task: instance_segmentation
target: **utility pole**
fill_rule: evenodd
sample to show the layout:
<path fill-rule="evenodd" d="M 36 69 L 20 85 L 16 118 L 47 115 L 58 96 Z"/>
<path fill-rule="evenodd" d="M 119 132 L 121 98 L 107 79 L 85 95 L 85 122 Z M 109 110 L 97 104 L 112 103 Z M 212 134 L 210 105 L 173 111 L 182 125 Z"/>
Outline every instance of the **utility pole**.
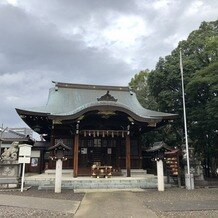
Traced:
<path fill-rule="evenodd" d="M 183 67 L 182 56 L 181 47 L 180 49 L 180 69 L 181 73 L 182 89 L 183 107 L 184 124 L 185 134 L 186 153 L 187 165 L 187 172 L 185 176 L 185 181 L 186 189 L 190 190 L 193 189 L 194 189 L 194 183 L 193 174 L 190 173 L 190 169 L 189 152 L 188 140 L 187 127 L 186 114 L 185 97 L 184 85 L 183 72 Z"/>

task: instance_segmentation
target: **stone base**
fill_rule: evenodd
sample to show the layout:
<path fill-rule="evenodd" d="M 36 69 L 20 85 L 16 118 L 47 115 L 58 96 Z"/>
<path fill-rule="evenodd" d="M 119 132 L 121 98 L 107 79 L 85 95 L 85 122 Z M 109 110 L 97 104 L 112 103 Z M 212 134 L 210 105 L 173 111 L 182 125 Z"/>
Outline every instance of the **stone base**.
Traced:
<path fill-rule="evenodd" d="M 153 175 L 149 175 L 147 174 L 146 176 L 128 177 L 120 177 L 102 178 L 80 177 L 75 178 L 71 177 L 63 177 L 62 182 L 62 188 L 65 189 L 125 189 L 144 188 L 142 189 L 149 188 L 157 188 L 157 177 Z M 55 178 L 50 176 L 50 177 L 43 175 L 37 175 L 39 176 L 35 176 L 27 177 L 25 179 L 25 185 L 30 186 L 35 186 L 39 188 L 40 189 L 49 189 L 53 188 L 54 190 L 55 182 Z"/>
<path fill-rule="evenodd" d="M 62 170 L 62 175 L 66 175 L 73 176 L 73 170 L 63 169 Z M 55 175 L 55 171 L 57 170 L 54 169 L 47 169 L 46 171 L 45 169 L 45 174 L 48 175 Z"/>
<path fill-rule="evenodd" d="M 19 185 L 20 183 L 20 166 L 17 161 L 11 160 L 2 160 L 0 163 L 0 184 L 15 184 Z"/>

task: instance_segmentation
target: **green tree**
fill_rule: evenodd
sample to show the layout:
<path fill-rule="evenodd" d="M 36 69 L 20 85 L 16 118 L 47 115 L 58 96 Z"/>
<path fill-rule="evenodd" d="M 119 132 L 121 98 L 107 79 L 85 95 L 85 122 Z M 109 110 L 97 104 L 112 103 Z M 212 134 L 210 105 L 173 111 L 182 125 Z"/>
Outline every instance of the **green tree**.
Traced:
<path fill-rule="evenodd" d="M 142 106 L 149 109 L 153 108 L 153 109 L 157 107 L 157 105 L 154 99 L 150 94 L 148 85 L 147 84 L 147 79 L 149 74 L 149 70 L 143 70 L 145 71 L 141 71 L 132 78 L 129 84 L 129 85 L 131 88 L 136 94 L 139 101 Z"/>
<path fill-rule="evenodd" d="M 203 158 L 205 162 L 205 165 L 211 166 L 211 171 L 213 175 L 218 167 L 216 159 L 218 156 L 218 150 L 217 146 L 218 142 L 217 131 L 218 123 L 218 115 L 217 111 L 218 105 L 218 61 L 216 61 L 208 66 L 201 70 L 197 71 L 193 77 L 187 85 L 188 101 L 188 105 L 187 112 L 189 115 L 189 133 L 191 138 L 195 139 L 195 151 L 198 155 L 198 156 Z M 207 168 L 206 174 L 209 175 L 209 169 Z"/>
<path fill-rule="evenodd" d="M 218 20 L 211 22 L 204 22 L 200 25 L 199 29 L 192 32 L 187 39 L 180 42 L 177 48 L 174 49 L 169 55 L 164 58 L 160 58 L 154 70 L 147 74 L 146 86 L 146 90 L 145 99 L 140 98 L 142 102 L 148 100 L 147 96 L 149 92 L 149 99 L 155 102 L 155 107 L 149 107 L 152 109 L 178 114 L 178 118 L 174 121 L 173 126 L 166 126 L 157 131 L 157 139 L 163 138 L 171 145 L 177 146 L 182 144 L 182 140 L 184 140 L 183 127 L 183 113 L 181 87 L 181 78 L 179 64 L 179 50 L 182 49 L 183 56 L 184 78 L 186 103 L 187 113 L 188 131 L 189 136 L 194 143 L 196 154 L 204 160 L 205 164 L 210 166 L 214 165 L 214 157 L 217 153 L 217 135 L 218 131 L 217 98 L 217 86 L 218 80 L 217 76 L 218 62 Z M 150 143 L 155 136 L 150 137 L 148 134 L 147 139 Z M 207 174 L 209 177 L 209 168 L 207 168 Z M 149 105 L 148 103 L 144 104 L 142 103 L 143 106 Z"/>

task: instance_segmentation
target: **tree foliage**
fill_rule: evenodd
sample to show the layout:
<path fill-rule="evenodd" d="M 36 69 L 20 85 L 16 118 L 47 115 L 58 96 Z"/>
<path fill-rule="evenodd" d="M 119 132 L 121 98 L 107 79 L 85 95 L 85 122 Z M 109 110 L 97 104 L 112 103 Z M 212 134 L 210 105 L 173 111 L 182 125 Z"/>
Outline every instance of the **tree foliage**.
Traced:
<path fill-rule="evenodd" d="M 218 20 L 213 22 L 204 22 L 200 25 L 199 29 L 192 32 L 187 39 L 180 42 L 177 48 L 174 49 L 169 55 L 164 58 L 160 58 L 156 65 L 155 69 L 148 74 L 145 86 L 146 93 L 145 96 L 147 96 L 155 102 L 155 109 L 166 112 L 177 113 L 178 117 L 173 124 L 173 128 L 168 126 L 158 131 L 158 139 L 160 135 L 166 139 L 171 146 L 174 142 L 176 146 L 182 144 L 184 134 L 182 134 L 183 126 L 183 113 L 181 87 L 181 78 L 179 64 L 179 50 L 182 50 L 184 74 L 185 93 L 187 113 L 188 134 L 194 144 L 196 154 L 204 159 L 206 165 L 211 165 L 210 163 L 215 154 L 218 156 L 217 152 L 218 116 L 217 110 L 218 106 L 218 71 Z M 135 80 L 130 82 L 135 85 Z"/>
<path fill-rule="evenodd" d="M 143 70 L 145 71 L 141 71 L 132 78 L 129 84 L 129 85 L 136 94 L 138 99 L 142 106 L 149 109 L 153 108 L 153 109 L 157 107 L 157 105 L 154 99 L 150 94 L 148 85 L 147 84 L 147 79 L 149 74 L 149 70 Z"/>
<path fill-rule="evenodd" d="M 214 162 L 216 157 L 218 157 L 218 147 L 217 149 L 218 141 L 218 136 L 217 138 L 218 130 L 218 112 L 217 114 L 218 104 L 218 61 L 213 62 L 206 67 L 201 70 L 197 71 L 196 73 L 187 85 L 188 100 L 188 104 L 187 113 L 189 116 L 189 136 L 195 140 L 195 152 L 205 161 L 205 165 L 210 165 L 211 172 L 215 172 L 218 164 Z M 209 171 L 206 173 L 209 175 Z"/>

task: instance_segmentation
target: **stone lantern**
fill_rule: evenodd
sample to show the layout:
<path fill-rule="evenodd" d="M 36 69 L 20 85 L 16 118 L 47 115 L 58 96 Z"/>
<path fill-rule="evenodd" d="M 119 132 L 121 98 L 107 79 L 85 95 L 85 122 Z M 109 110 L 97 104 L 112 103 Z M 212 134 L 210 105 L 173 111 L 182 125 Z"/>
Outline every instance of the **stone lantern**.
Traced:
<path fill-rule="evenodd" d="M 157 168 L 158 186 L 158 191 L 164 191 L 164 175 L 163 166 L 164 152 L 168 150 L 168 151 L 172 150 L 171 148 L 162 141 L 158 142 L 156 142 L 153 144 L 154 145 L 145 151 L 150 152 L 151 152 L 153 157 L 157 164 Z"/>
<path fill-rule="evenodd" d="M 61 193 L 61 189 L 62 173 L 62 161 L 66 160 L 67 158 L 64 157 L 64 152 L 67 151 L 71 150 L 71 148 L 64 144 L 62 140 L 59 140 L 56 144 L 48 149 L 49 151 L 53 151 L 54 156 L 51 157 L 52 160 L 56 160 L 56 164 L 55 179 L 55 193 Z"/>

